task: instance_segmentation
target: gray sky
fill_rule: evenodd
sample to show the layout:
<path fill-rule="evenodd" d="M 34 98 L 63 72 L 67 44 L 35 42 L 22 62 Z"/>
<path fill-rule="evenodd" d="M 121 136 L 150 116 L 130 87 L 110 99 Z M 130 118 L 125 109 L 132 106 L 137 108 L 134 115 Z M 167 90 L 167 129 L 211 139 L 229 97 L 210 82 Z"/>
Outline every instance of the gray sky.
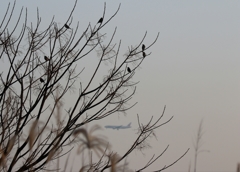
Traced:
<path fill-rule="evenodd" d="M 151 49 L 152 54 L 146 59 L 134 77 L 134 81 L 140 81 L 136 94 L 132 102 L 138 101 L 138 105 L 129 111 L 127 116 L 114 116 L 102 121 L 101 125 L 116 125 L 132 123 L 133 129 L 137 127 L 137 113 L 141 118 L 142 122 L 147 122 L 153 114 L 155 118 L 162 113 L 164 105 L 167 105 L 165 116 L 162 122 L 174 116 L 172 121 L 157 131 L 158 140 L 152 140 L 152 147 L 143 157 L 141 153 L 134 153 L 129 159 L 132 168 L 141 162 L 147 162 L 152 153 L 160 153 L 170 143 L 169 150 L 149 170 L 157 169 L 159 165 L 163 166 L 167 163 L 171 163 L 181 155 L 188 147 L 192 150 L 179 162 L 166 171 L 187 171 L 190 161 L 193 165 L 193 139 L 196 135 L 200 121 L 204 118 L 203 129 L 205 133 L 203 139 L 204 143 L 202 149 L 210 150 L 210 153 L 199 154 L 198 171 L 235 171 L 237 162 L 240 162 L 240 110 L 239 106 L 240 96 L 240 0 L 210 0 L 192 1 L 188 0 L 160 1 L 113 0 L 99 1 L 79 1 L 74 14 L 73 27 L 79 20 L 82 32 L 89 22 L 94 23 L 101 17 L 104 3 L 106 1 L 107 5 L 106 18 L 110 17 L 114 13 L 121 1 L 121 9 L 117 15 L 104 31 L 111 34 L 115 26 L 119 27 L 114 41 L 122 40 L 122 55 L 126 52 L 128 45 L 137 45 L 146 31 L 149 31 L 145 43 L 147 47 L 160 31 L 160 36 L 157 42 Z M 50 22 L 50 18 L 54 15 L 58 24 L 64 24 L 74 3 L 74 0 L 44 0 L 38 1 L 22 0 L 17 2 L 17 11 L 21 6 L 28 7 L 29 22 L 36 20 L 36 7 L 39 7 L 43 28 Z M 104 134 L 108 136 L 115 150 L 123 153 L 129 146 L 136 130 L 106 130 Z M 1 16 L 8 3 L 14 0 L 1 1 L 0 12 Z M 125 140 L 125 146 L 119 143 Z"/>

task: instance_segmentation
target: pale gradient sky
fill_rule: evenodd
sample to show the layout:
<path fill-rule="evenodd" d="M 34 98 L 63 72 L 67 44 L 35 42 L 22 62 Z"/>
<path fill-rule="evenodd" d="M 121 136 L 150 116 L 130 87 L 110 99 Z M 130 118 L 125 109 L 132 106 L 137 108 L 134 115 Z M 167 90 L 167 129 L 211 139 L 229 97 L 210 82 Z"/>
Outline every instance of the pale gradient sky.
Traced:
<path fill-rule="evenodd" d="M 121 9 L 117 15 L 104 30 L 111 35 L 115 26 L 119 27 L 114 41 L 122 40 L 121 54 L 125 53 L 128 45 L 137 45 L 146 31 L 149 31 L 145 42 L 146 46 L 153 41 L 159 31 L 160 36 L 156 44 L 150 49 L 152 53 L 144 62 L 134 77 L 134 81 L 140 81 L 136 94 L 132 102 L 138 101 L 138 105 L 129 111 L 127 116 L 114 116 L 102 121 L 99 125 L 125 125 L 131 121 L 133 128 L 129 130 L 105 130 L 105 134 L 113 144 L 114 149 L 123 153 L 129 146 L 134 136 L 134 130 L 137 126 L 136 114 L 140 115 L 142 122 L 149 120 L 152 115 L 161 115 L 164 105 L 168 105 L 163 122 L 174 115 L 173 121 L 157 130 L 158 141 L 152 140 L 152 148 L 144 155 L 137 153 L 133 153 L 129 160 L 133 169 L 140 163 L 147 162 L 152 153 L 160 152 L 170 143 L 169 150 L 148 170 L 150 171 L 173 161 L 179 157 L 187 148 L 191 148 L 190 152 L 180 161 L 166 171 L 187 171 L 190 161 L 193 163 L 193 146 L 192 142 L 201 119 L 204 119 L 203 128 L 205 132 L 203 139 L 204 143 L 203 147 L 211 152 L 199 154 L 198 171 L 209 171 L 236 172 L 236 163 L 240 161 L 240 34 L 240 0 L 203 0 L 199 1 L 185 0 L 146 1 L 128 0 L 115 0 L 79 1 L 74 14 L 73 27 L 79 20 L 82 32 L 89 22 L 96 23 L 102 14 L 104 1 L 107 5 L 106 18 L 110 17 L 121 2 Z M 43 0 L 39 1 L 25 0 L 19 0 L 16 7 L 19 11 L 21 6 L 28 7 L 29 22 L 36 20 L 36 7 L 38 7 L 42 18 L 42 27 L 46 26 L 54 14 L 57 22 L 64 24 L 73 5 L 75 0 Z M 1 2 L 0 11 L 1 17 L 8 3 L 14 0 L 6 0 Z M 127 141 L 125 145 L 119 144 L 123 140 Z"/>

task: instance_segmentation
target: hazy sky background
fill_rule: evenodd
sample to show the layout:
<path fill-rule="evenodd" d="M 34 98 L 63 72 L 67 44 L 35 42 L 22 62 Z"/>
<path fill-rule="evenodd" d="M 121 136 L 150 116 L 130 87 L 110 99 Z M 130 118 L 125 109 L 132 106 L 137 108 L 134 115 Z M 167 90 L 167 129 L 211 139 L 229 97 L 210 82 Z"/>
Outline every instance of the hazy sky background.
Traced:
<path fill-rule="evenodd" d="M 104 30 L 110 36 L 117 25 L 117 31 L 115 42 L 122 40 L 121 54 L 124 54 L 130 45 L 137 45 L 146 31 L 148 35 L 144 43 L 148 46 L 155 38 L 158 32 L 161 32 L 158 41 L 147 53 L 152 52 L 151 56 L 145 59 L 141 67 L 136 73 L 134 80 L 139 82 L 136 94 L 131 102 L 138 101 L 137 106 L 130 110 L 126 116 L 116 115 L 100 122 L 100 125 L 118 125 L 132 123 L 132 129 L 119 131 L 113 130 L 105 130 L 104 134 L 108 136 L 109 141 L 113 143 L 113 148 L 121 153 L 129 147 L 137 127 L 137 115 L 139 113 L 142 123 L 147 122 L 153 114 L 155 119 L 162 113 L 165 104 L 167 107 L 163 122 L 174 116 L 172 121 L 157 131 L 158 140 L 152 140 L 152 149 L 147 150 L 145 155 L 135 152 L 129 157 L 130 165 L 133 169 L 141 164 L 146 163 L 153 153 L 159 154 L 169 144 L 169 149 L 149 170 L 154 170 L 174 161 L 188 148 L 192 149 L 180 162 L 165 171 L 187 171 L 190 161 L 193 168 L 193 140 L 196 135 L 199 123 L 203 119 L 203 128 L 204 132 L 202 149 L 210 150 L 210 153 L 203 153 L 199 155 L 198 166 L 198 171 L 236 171 L 236 165 L 240 160 L 240 109 L 239 105 L 240 99 L 240 0 L 203 0 L 199 1 L 183 0 L 147 1 L 127 0 L 83 1 L 79 0 L 75 11 L 72 26 L 76 26 L 78 20 L 80 24 L 80 33 L 84 30 L 89 22 L 94 25 L 102 15 L 104 3 L 107 2 L 106 18 L 110 18 L 121 2 L 121 9 L 117 15 Z M 39 1 L 25 0 L 17 0 L 16 13 L 23 6 L 28 8 L 28 22 L 36 20 L 36 10 L 38 6 L 42 20 L 42 28 L 46 27 L 54 14 L 58 24 L 64 24 L 74 4 L 74 0 L 43 0 Z M 2 17 L 8 2 L 13 1 L 1 1 L 0 12 Z M 124 145 L 120 142 L 126 141 Z"/>

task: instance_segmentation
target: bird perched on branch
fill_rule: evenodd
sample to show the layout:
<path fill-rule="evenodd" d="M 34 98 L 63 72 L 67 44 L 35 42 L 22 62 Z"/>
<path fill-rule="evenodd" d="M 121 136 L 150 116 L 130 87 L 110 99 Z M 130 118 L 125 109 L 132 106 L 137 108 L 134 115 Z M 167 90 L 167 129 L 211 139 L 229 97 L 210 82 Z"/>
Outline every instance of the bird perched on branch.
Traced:
<path fill-rule="evenodd" d="M 142 45 L 142 51 L 146 50 L 145 49 L 145 45 L 143 43 Z"/>
<path fill-rule="evenodd" d="M 43 80 L 40 76 L 40 82 L 43 83 L 44 83 L 44 78 Z"/>
<path fill-rule="evenodd" d="M 103 18 L 101 17 L 98 22 L 99 23 L 101 24 L 103 22 Z"/>
<path fill-rule="evenodd" d="M 46 56 L 44 56 L 45 61 L 49 61 L 50 59 Z"/>
<path fill-rule="evenodd" d="M 70 29 L 70 27 L 66 24 L 64 26 L 66 29 Z"/>
<path fill-rule="evenodd" d="M 128 66 L 127 70 L 130 74 L 131 72 L 131 70 Z"/>
<path fill-rule="evenodd" d="M 146 57 L 146 53 L 144 52 L 142 52 L 143 57 L 145 58 Z"/>

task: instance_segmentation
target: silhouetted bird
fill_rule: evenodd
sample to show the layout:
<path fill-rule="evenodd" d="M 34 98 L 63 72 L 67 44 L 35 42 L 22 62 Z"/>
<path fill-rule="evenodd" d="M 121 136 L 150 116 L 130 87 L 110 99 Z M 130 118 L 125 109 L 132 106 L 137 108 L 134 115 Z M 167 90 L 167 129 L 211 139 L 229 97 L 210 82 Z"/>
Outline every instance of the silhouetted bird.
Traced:
<path fill-rule="evenodd" d="M 70 29 L 70 27 L 66 24 L 64 26 L 66 29 Z"/>
<path fill-rule="evenodd" d="M 131 70 L 128 66 L 127 70 L 130 74 L 131 72 Z"/>
<path fill-rule="evenodd" d="M 142 51 L 146 50 L 145 49 L 145 45 L 143 43 L 142 45 Z"/>
<path fill-rule="evenodd" d="M 40 79 L 40 82 L 43 83 L 44 83 L 44 81 L 41 77 Z"/>
<path fill-rule="evenodd" d="M 49 61 L 50 59 L 46 56 L 44 56 L 45 61 Z"/>
<path fill-rule="evenodd" d="M 98 22 L 98 23 L 102 23 L 103 22 L 103 18 L 101 17 Z"/>
<path fill-rule="evenodd" d="M 144 58 L 145 56 L 146 58 L 146 53 L 145 52 L 142 53 Z"/>

